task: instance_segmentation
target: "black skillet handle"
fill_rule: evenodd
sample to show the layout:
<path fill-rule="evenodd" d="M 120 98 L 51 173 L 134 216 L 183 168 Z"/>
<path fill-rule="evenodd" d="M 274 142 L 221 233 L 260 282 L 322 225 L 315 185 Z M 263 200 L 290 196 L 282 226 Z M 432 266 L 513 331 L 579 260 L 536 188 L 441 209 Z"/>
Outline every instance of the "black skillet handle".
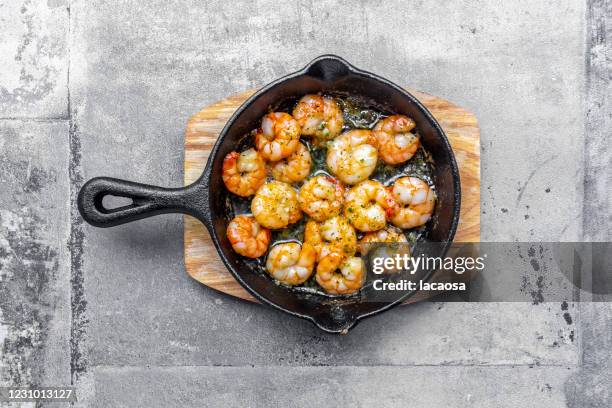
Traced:
<path fill-rule="evenodd" d="M 78 208 L 85 221 L 94 226 L 103 228 L 115 226 L 160 214 L 169 213 L 183 213 L 196 217 L 208 227 L 210 226 L 210 214 L 208 202 L 208 179 L 204 177 L 193 184 L 183 188 L 165 188 L 137 183 L 113 178 L 103 177 L 94 178 L 88 181 L 81 189 L 78 196 Z M 132 203 L 121 207 L 110 209 L 104 207 L 103 202 L 104 197 L 109 195 L 131 199 Z"/>

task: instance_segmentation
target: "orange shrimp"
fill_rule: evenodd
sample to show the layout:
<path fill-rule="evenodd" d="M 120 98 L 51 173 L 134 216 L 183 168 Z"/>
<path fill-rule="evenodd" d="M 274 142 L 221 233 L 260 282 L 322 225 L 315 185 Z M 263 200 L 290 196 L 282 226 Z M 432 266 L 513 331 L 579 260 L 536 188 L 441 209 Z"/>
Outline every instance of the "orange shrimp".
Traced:
<path fill-rule="evenodd" d="M 391 217 L 391 222 L 396 226 L 405 229 L 414 228 L 425 224 L 431 217 L 435 206 L 436 196 L 435 191 L 422 179 L 415 177 L 403 177 L 395 181 L 391 192 L 402 207 Z"/>
<path fill-rule="evenodd" d="M 266 253 L 271 238 L 271 233 L 267 228 L 261 227 L 254 217 L 246 215 L 237 215 L 229 224 L 226 231 L 227 237 L 231 244 L 234 251 L 241 255 L 251 258 L 258 258 Z"/>
<path fill-rule="evenodd" d="M 385 163 L 393 165 L 402 163 L 412 158 L 416 152 L 420 144 L 419 137 L 410 131 L 416 127 L 415 121 L 405 115 L 392 115 L 378 122 L 374 129 L 374 135 L 378 142 L 379 153 L 381 158 Z"/>
<path fill-rule="evenodd" d="M 289 114 L 282 112 L 274 112 L 268 114 L 263 117 L 260 130 L 259 128 L 255 135 L 255 146 L 265 159 L 273 162 L 278 161 L 289 156 L 298 149 L 301 129 L 297 121 Z"/>
<path fill-rule="evenodd" d="M 251 148 L 241 153 L 236 152 L 232 152 L 225 156 L 222 168 L 222 178 L 229 191 L 240 196 L 247 197 L 252 195 L 264 184 L 266 177 L 266 172 L 265 163 L 262 157 L 256 150 Z"/>
<path fill-rule="evenodd" d="M 301 127 L 302 135 L 315 137 L 314 143 L 322 141 L 331 140 L 341 133 L 344 122 L 343 113 L 335 100 L 330 97 L 312 94 L 308 94 L 301 98 L 293 111 L 293 117 L 297 120 Z"/>
<path fill-rule="evenodd" d="M 330 254 L 321 260 L 317 267 L 315 277 L 318 284 L 324 289 L 326 293 L 343 295 L 355 293 L 362 287 L 366 274 L 365 265 L 361 258 L 357 257 L 347 257 L 341 254 L 335 252 Z"/>

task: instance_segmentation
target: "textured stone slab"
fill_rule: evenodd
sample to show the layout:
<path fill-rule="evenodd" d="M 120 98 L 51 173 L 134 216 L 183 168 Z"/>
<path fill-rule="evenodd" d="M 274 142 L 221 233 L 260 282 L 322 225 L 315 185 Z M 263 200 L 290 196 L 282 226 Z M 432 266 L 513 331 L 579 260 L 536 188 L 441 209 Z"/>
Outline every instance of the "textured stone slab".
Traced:
<path fill-rule="evenodd" d="M 68 201 L 69 185 L 67 172 L 68 160 L 68 124 L 64 122 L 0 121 L 0 357 L 0 385 L 70 385 L 70 258 L 67 245 L 70 230 Z"/>
<path fill-rule="evenodd" d="M 609 2 L 604 0 L 592 0 L 587 3 L 586 42 L 586 65 L 587 77 L 586 86 L 587 96 L 586 123 L 585 130 L 586 134 L 584 150 L 584 194 L 585 198 L 582 218 L 584 225 L 584 239 L 594 241 L 612 241 L 612 235 L 612 167 L 610 157 L 612 153 L 612 117 L 610 113 L 612 106 L 612 41 L 612 8 Z"/>
<path fill-rule="evenodd" d="M 216 299 L 210 307 L 203 292 L 199 310 L 187 301 L 173 300 L 170 294 L 154 292 L 149 294 L 138 294 L 134 300 L 123 301 L 127 308 L 119 309 L 113 306 L 113 299 L 105 297 L 106 311 L 92 310 L 97 319 L 91 321 L 90 332 L 95 338 L 95 348 L 91 350 L 90 360 L 92 364 L 134 365 L 145 364 L 178 365 L 360 365 L 514 364 L 535 365 L 576 365 L 580 358 L 577 330 L 574 323 L 568 325 L 559 304 L 542 304 L 537 307 L 517 304 L 426 304 L 393 311 L 363 322 L 346 337 L 326 335 L 307 322 L 288 317 L 260 306 L 246 305 L 237 301 Z M 176 298 L 190 299 L 188 292 L 181 291 Z M 152 298 L 163 299 L 159 306 L 153 306 Z M 577 313 L 572 309 L 569 316 L 577 320 Z"/>
<path fill-rule="evenodd" d="M 264 407 L 274 406 L 293 407 L 370 407 L 374 406 L 395 407 L 492 407 L 507 408 L 520 406 L 557 408 L 565 406 L 564 383 L 571 371 L 563 367 L 551 368 L 503 367 L 443 367 L 315 367 L 297 368 L 265 367 L 261 368 L 239 367 L 116 368 L 104 367 L 94 369 L 93 392 L 83 406 L 94 407 L 125 406 L 170 407 L 210 407 L 233 406 Z"/>
<path fill-rule="evenodd" d="M 610 355 L 612 348 L 612 303 L 595 302 L 597 303 L 584 303 L 580 305 L 580 312 L 583 317 L 581 324 L 583 350 L 581 368 L 569 377 L 565 387 L 569 407 L 607 407 L 612 406 L 612 362 Z"/>
<path fill-rule="evenodd" d="M 0 3 L 0 88 L 0 118 L 26 117 L 45 118 L 66 118 L 68 111 L 68 29 L 69 13 L 67 0 L 32 1 L 28 0 L 13 0 Z"/>

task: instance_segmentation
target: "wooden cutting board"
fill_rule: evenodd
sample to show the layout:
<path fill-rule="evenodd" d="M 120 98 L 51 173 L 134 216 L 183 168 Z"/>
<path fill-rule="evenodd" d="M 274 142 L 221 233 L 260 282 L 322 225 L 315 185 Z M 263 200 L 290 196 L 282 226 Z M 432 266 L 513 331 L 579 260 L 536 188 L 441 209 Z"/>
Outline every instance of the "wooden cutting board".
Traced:
<path fill-rule="evenodd" d="M 460 220 L 455 242 L 478 242 L 480 238 L 480 135 L 477 119 L 472 113 L 446 100 L 420 92 L 407 89 L 427 107 L 443 128 L 451 143 L 460 170 L 462 195 Z M 184 177 L 185 185 L 193 183 L 201 175 L 215 141 L 231 115 L 255 90 L 251 90 L 229 97 L 206 107 L 189 119 L 185 133 L 185 148 Z M 193 278 L 203 284 L 227 294 L 247 300 L 257 302 L 246 290 L 236 282 L 219 257 L 205 227 L 196 219 L 185 215 L 184 230 L 184 256 L 187 273 Z M 414 296 L 407 303 L 414 303 L 428 296 Z"/>

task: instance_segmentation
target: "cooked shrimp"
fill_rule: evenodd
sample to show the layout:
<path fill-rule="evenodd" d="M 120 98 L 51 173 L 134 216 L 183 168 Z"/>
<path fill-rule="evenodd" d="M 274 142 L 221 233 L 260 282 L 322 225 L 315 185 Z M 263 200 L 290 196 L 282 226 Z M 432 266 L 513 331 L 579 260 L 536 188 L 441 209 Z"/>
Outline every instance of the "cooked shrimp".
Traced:
<path fill-rule="evenodd" d="M 335 252 L 347 256 L 351 256 L 355 254 L 357 247 L 357 237 L 354 229 L 348 221 L 343 216 L 335 216 L 320 223 L 311 220 L 306 225 L 304 235 L 304 241 L 313 245 L 317 251 L 318 256 L 318 260 L 320 260 L 329 254 Z"/>
<path fill-rule="evenodd" d="M 403 177 L 395 181 L 392 188 L 392 192 L 396 200 L 400 204 L 401 208 L 392 216 L 391 221 L 394 225 L 403 229 L 414 228 L 425 224 L 431 217 L 435 204 L 436 196 L 434 190 L 422 179 L 415 177 Z"/>
<path fill-rule="evenodd" d="M 335 139 L 329 144 L 326 160 L 327 165 L 334 175 L 338 177 L 342 182 L 352 185 L 367 179 L 372 174 L 375 169 L 378 157 L 377 143 L 375 138 L 370 130 L 360 129 L 347 131 Z"/>
<path fill-rule="evenodd" d="M 391 216 L 398 206 L 392 195 L 380 182 L 372 180 L 366 180 L 351 188 L 346 195 L 346 201 L 344 209 L 344 215 L 352 224 L 357 229 L 364 232 L 375 231 L 385 227 L 387 218 Z"/>
<path fill-rule="evenodd" d="M 292 242 L 288 243 L 284 243 L 273 246 L 268 255 L 266 263 L 266 269 L 270 275 L 281 283 L 292 286 L 301 284 L 307 280 L 312 274 L 316 259 L 316 252 L 313 246 L 307 243 L 301 245 L 297 243 Z"/>
<path fill-rule="evenodd" d="M 300 127 L 296 120 L 289 114 L 282 112 L 274 112 L 266 115 L 262 118 L 261 128 L 256 131 L 255 138 L 255 146 L 265 160 L 276 161 L 289 156 L 298 149 L 300 133 Z"/>
<path fill-rule="evenodd" d="M 386 163 L 393 165 L 405 162 L 414 156 L 419 146 L 419 137 L 410 131 L 417 125 L 412 119 L 403 115 L 392 115 L 378 122 L 375 127 L 373 133 L 377 140 L 380 155 L 382 160 Z"/>
<path fill-rule="evenodd" d="M 382 243 L 388 244 L 389 243 L 406 243 L 405 248 L 408 248 L 408 240 L 402 231 L 394 226 L 389 225 L 383 229 L 365 234 L 359 242 L 358 245 L 361 255 L 366 255 L 373 244 Z"/>
<path fill-rule="evenodd" d="M 365 266 L 361 258 L 357 257 L 346 257 L 337 253 L 331 253 L 320 261 L 317 267 L 316 274 L 316 281 L 327 293 L 344 295 L 353 293 L 359 290 L 363 284 L 366 275 Z"/>
<path fill-rule="evenodd" d="M 310 173 L 312 161 L 310 153 L 307 147 L 300 142 L 296 151 L 286 158 L 276 162 L 272 163 L 271 168 L 272 174 L 275 179 L 290 184 L 304 180 Z"/>
<path fill-rule="evenodd" d="M 298 221 L 301 217 L 296 191 L 288 184 L 278 181 L 273 181 L 265 184 L 258 190 L 251 203 L 251 210 L 258 223 L 267 228 L 274 229 L 280 229 Z"/>
<path fill-rule="evenodd" d="M 262 186 L 265 181 L 266 175 L 265 163 L 262 157 L 256 150 L 251 148 L 241 153 L 236 152 L 232 152 L 225 156 L 222 168 L 222 178 L 228 190 L 237 195 L 245 197 L 255 194 L 258 188 Z"/>
<path fill-rule="evenodd" d="M 342 111 L 334 99 L 330 97 L 325 97 L 318 95 L 310 94 L 302 97 L 296 106 L 293 111 L 293 116 L 298 122 L 301 127 L 301 131 L 302 135 L 314 136 L 316 141 L 330 140 L 339 135 L 342 130 L 344 122 Z"/>
<path fill-rule="evenodd" d="M 317 221 L 323 221 L 340 213 L 344 199 L 344 188 L 339 181 L 331 177 L 319 175 L 308 180 L 301 188 L 299 194 L 299 200 L 300 208 L 313 219 Z"/>
<path fill-rule="evenodd" d="M 364 235 L 359 242 L 359 249 L 361 254 L 363 255 L 367 253 L 367 247 L 369 244 L 380 243 L 408 243 L 407 239 L 403 232 L 399 229 L 389 225 L 386 228 L 378 230 L 379 231 L 370 232 Z"/>
<path fill-rule="evenodd" d="M 257 258 L 263 255 L 267 251 L 271 236 L 270 230 L 261 227 L 254 217 L 245 215 L 237 215 L 229 224 L 226 233 L 234 251 L 241 255 L 251 258 Z"/>

